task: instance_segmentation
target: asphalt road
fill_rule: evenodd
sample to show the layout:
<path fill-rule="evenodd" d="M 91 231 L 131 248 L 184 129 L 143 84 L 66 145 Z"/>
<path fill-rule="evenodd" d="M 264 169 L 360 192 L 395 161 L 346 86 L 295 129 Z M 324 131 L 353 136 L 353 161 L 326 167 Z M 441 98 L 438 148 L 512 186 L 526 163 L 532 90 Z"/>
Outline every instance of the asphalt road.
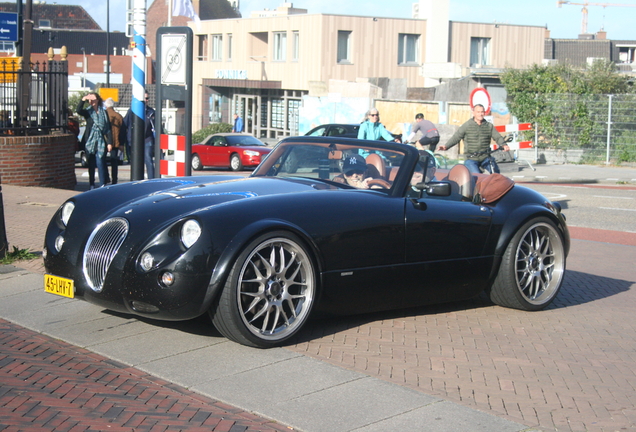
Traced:
<path fill-rule="evenodd" d="M 567 218 L 568 225 L 572 227 L 582 227 L 636 233 L 636 188 L 627 186 L 580 185 L 563 184 L 523 184 L 539 192 L 547 198 L 560 203 Z"/>

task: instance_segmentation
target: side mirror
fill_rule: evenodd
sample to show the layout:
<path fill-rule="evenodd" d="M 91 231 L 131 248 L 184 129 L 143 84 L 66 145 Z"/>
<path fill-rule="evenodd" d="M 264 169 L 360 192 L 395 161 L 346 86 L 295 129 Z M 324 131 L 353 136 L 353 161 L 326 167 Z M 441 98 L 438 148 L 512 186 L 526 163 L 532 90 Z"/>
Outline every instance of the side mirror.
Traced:
<path fill-rule="evenodd" d="M 424 189 L 429 196 L 440 196 L 442 197 L 451 195 L 451 184 L 448 182 L 431 182 L 424 185 Z M 418 183 L 418 187 L 420 186 Z"/>

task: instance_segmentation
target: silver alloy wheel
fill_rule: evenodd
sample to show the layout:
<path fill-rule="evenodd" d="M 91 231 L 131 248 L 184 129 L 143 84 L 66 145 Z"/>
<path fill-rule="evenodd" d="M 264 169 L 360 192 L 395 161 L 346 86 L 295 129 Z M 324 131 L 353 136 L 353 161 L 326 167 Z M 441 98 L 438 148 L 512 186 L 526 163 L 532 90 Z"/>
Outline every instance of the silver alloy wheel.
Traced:
<path fill-rule="evenodd" d="M 195 170 L 201 170 L 202 168 L 200 157 L 196 154 L 192 156 L 192 168 Z"/>
<path fill-rule="evenodd" d="M 242 164 L 240 158 L 237 154 L 235 154 L 231 156 L 230 161 L 230 166 L 231 170 L 236 171 L 240 170 L 242 168 Z"/>
<path fill-rule="evenodd" d="M 314 268 L 310 258 L 300 245 L 288 238 L 278 237 L 265 240 L 249 254 L 242 267 L 238 278 L 237 293 L 238 311 L 243 323 L 250 332 L 259 338 L 270 342 L 287 338 L 298 330 L 306 320 L 311 310 L 316 290 Z"/>
<path fill-rule="evenodd" d="M 515 256 L 515 266 L 517 287 L 526 301 L 534 305 L 543 305 L 554 297 L 560 286 L 564 274 L 565 264 L 565 256 L 562 242 L 559 234 L 553 226 L 544 222 L 539 222 L 530 226 L 523 235 L 516 249 Z"/>

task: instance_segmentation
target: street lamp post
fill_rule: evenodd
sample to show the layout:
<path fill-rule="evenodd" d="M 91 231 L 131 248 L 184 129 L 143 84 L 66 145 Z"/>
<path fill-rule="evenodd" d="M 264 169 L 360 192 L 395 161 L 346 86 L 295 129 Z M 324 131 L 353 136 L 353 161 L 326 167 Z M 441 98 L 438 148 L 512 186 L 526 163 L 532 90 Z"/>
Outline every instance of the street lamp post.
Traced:
<path fill-rule="evenodd" d="M 87 70 L 86 72 L 87 67 L 86 60 L 85 48 L 83 47 L 82 46 L 81 50 L 83 54 L 83 61 L 82 80 L 82 88 L 85 88 L 86 86 L 86 76 Z"/>
<path fill-rule="evenodd" d="M 109 3 L 110 5 L 110 0 L 107 0 L 107 23 L 106 46 L 106 87 L 110 89 L 110 30 L 109 26 L 110 14 Z"/>

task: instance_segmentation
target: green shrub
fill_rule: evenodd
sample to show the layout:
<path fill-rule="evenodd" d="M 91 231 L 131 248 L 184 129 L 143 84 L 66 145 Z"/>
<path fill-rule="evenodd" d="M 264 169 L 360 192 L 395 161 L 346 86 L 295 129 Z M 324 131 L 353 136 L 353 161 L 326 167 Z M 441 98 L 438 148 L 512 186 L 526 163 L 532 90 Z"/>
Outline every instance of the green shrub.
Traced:
<path fill-rule="evenodd" d="M 227 123 L 214 123 L 192 134 L 192 144 L 200 143 L 208 136 L 212 134 L 221 133 L 228 133 L 232 131 L 232 125 Z"/>
<path fill-rule="evenodd" d="M 13 251 L 6 253 L 6 255 L 0 259 L 0 264 L 10 264 L 16 261 L 23 260 L 29 260 L 34 259 L 39 256 L 35 254 L 26 249 L 19 249 L 13 245 Z"/>

